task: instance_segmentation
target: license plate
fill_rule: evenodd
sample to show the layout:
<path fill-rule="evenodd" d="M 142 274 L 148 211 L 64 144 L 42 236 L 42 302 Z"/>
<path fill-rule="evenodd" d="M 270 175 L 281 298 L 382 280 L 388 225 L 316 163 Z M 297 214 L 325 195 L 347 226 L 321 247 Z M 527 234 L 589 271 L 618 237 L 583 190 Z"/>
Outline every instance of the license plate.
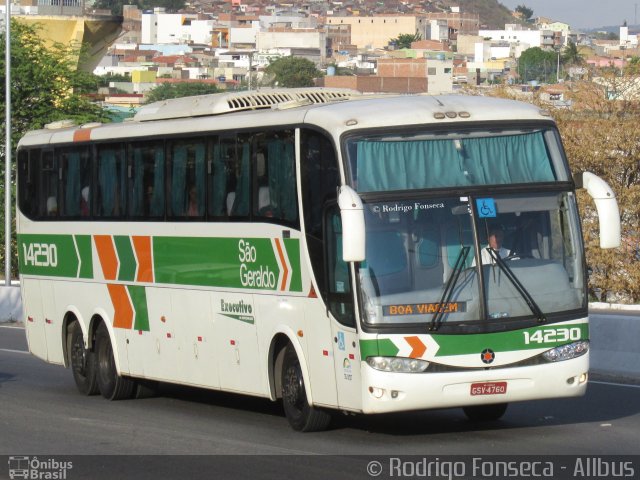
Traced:
<path fill-rule="evenodd" d="M 475 383 L 471 384 L 470 391 L 471 396 L 483 395 L 493 395 L 506 394 L 507 390 L 507 382 L 485 382 L 483 383 Z"/>

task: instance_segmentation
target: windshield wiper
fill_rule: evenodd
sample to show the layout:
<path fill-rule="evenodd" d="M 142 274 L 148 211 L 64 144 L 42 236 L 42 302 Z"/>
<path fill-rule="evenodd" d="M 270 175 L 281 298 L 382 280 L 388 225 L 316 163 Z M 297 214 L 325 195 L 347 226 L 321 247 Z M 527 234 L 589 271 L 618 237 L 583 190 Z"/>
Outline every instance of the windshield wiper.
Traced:
<path fill-rule="evenodd" d="M 445 310 L 444 306 L 450 302 L 454 287 L 457 283 L 461 272 L 464 266 L 471 247 L 467 246 L 463 246 L 460 251 L 452 271 L 447 281 L 437 309 L 434 313 L 429 326 L 429 331 L 433 331 L 438 329 L 442 321 L 442 317 Z"/>
<path fill-rule="evenodd" d="M 546 322 L 546 318 L 542 311 L 526 289 L 514 274 L 503 259 L 492 249 L 489 246 L 487 249 L 498 266 L 505 274 L 525 301 L 532 312 L 537 318 L 540 323 Z"/>

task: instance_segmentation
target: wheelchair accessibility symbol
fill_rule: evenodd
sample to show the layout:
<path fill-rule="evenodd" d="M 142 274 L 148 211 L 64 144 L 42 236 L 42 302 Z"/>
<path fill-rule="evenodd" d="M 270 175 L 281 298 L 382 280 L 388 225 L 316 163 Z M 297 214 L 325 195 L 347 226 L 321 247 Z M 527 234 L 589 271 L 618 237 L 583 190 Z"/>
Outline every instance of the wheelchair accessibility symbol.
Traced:
<path fill-rule="evenodd" d="M 481 199 L 476 199 L 476 205 L 479 217 L 480 218 L 493 218 L 497 216 L 495 202 L 493 198 L 483 198 Z"/>

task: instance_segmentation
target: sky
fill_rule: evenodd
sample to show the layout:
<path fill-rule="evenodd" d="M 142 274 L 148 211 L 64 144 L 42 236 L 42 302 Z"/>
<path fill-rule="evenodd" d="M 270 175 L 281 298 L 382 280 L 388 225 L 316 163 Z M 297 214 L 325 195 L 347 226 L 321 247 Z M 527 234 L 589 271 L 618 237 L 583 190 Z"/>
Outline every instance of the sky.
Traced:
<path fill-rule="evenodd" d="M 606 26 L 622 25 L 625 20 L 631 25 L 640 24 L 640 0 L 497 0 L 501 3 L 512 10 L 520 5 L 524 5 L 534 11 L 534 17 L 542 16 L 566 23 L 576 29 L 588 29 Z"/>

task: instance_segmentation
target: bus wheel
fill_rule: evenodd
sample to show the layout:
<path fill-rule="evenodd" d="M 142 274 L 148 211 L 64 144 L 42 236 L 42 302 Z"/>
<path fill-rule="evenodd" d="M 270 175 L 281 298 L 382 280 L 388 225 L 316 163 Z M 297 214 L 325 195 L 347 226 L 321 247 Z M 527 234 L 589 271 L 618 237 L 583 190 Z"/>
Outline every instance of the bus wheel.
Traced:
<path fill-rule="evenodd" d="M 292 428 L 297 431 L 308 432 L 325 430 L 329 425 L 331 418 L 330 413 L 310 406 L 307 400 L 305 387 L 303 377 L 299 360 L 292 345 L 288 345 L 285 350 L 282 371 L 282 397 L 285 414 Z"/>
<path fill-rule="evenodd" d="M 108 331 L 104 323 L 101 323 L 96 331 L 95 350 L 97 369 L 97 381 L 100 392 L 106 399 L 113 400 L 118 400 L 131 398 L 135 389 L 135 381 L 125 377 L 119 376 L 116 369 L 113 351 Z"/>
<path fill-rule="evenodd" d="M 71 367 L 75 383 L 81 394 L 88 395 L 94 395 L 99 392 L 97 383 L 95 354 L 85 348 L 82 331 L 79 323 L 75 321 L 71 324 L 70 331 L 70 339 L 68 347 L 68 362 Z"/>
<path fill-rule="evenodd" d="M 464 407 L 463 410 L 470 421 L 490 421 L 497 420 L 502 417 L 507 409 L 508 405 L 507 403 L 502 403 L 500 404 L 496 404 L 472 406 Z"/>

